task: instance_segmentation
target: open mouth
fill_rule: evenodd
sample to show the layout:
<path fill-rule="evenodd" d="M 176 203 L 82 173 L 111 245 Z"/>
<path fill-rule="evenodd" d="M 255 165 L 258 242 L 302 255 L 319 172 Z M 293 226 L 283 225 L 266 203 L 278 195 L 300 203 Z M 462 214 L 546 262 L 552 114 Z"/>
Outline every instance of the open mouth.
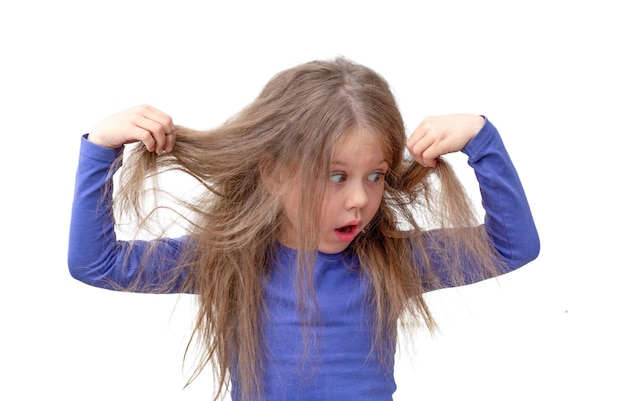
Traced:
<path fill-rule="evenodd" d="M 356 229 L 356 225 L 348 225 L 337 229 L 338 232 L 345 233 L 351 233 L 355 231 Z"/>

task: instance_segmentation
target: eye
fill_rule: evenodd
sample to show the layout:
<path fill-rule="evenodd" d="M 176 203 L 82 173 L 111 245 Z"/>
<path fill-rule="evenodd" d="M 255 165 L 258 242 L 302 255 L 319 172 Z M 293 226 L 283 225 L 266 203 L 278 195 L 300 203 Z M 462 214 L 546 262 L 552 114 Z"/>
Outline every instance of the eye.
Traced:
<path fill-rule="evenodd" d="M 385 173 L 383 172 L 374 172 L 368 176 L 368 180 L 372 182 L 378 182 L 384 179 Z"/>
<path fill-rule="evenodd" d="M 331 182 L 338 184 L 346 181 L 347 177 L 346 174 L 342 173 L 332 173 L 331 176 Z"/>

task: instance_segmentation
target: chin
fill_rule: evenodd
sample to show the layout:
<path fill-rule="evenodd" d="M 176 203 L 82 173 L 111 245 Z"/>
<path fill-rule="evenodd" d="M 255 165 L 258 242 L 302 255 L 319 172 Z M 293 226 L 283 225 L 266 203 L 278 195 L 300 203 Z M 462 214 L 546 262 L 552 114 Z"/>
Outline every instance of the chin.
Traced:
<path fill-rule="evenodd" d="M 349 247 L 350 243 L 343 243 L 341 244 L 322 244 L 318 247 L 318 251 L 322 253 L 329 254 L 335 254 L 343 252 L 343 251 Z"/>

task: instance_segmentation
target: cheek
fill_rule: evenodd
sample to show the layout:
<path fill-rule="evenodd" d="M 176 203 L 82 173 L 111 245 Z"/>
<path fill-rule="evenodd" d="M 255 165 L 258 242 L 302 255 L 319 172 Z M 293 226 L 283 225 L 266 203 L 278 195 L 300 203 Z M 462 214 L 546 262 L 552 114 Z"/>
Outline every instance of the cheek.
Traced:
<path fill-rule="evenodd" d="M 368 205 L 368 211 L 372 218 L 374 216 L 380 207 L 381 204 L 384 191 L 385 190 L 381 189 L 376 191 L 372 194 L 370 198 L 370 202 Z"/>
<path fill-rule="evenodd" d="M 339 203 L 332 196 L 328 195 L 324 198 L 320 210 L 319 221 L 323 223 L 327 222 L 331 216 L 335 216 L 340 208 Z"/>

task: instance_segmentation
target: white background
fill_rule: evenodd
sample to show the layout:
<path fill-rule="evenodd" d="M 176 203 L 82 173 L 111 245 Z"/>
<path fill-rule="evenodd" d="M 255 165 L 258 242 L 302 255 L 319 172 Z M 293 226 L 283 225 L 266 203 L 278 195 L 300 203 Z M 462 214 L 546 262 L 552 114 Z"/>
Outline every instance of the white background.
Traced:
<path fill-rule="evenodd" d="M 399 355 L 396 400 L 505 399 L 625 399 L 624 367 L 624 201 L 623 143 L 625 120 L 624 12 L 618 1 L 413 1 L 206 1 L 4 1 L 0 6 L 0 116 L 2 197 L 0 215 L 3 228 L 1 284 L 0 400 L 64 399 L 69 400 L 209 400 L 212 391 L 209 371 L 183 392 L 182 355 L 189 331 L 193 306 L 190 298 L 115 293 L 89 287 L 70 278 L 66 264 L 68 227 L 80 135 L 109 114 L 146 102 L 173 115 L 174 122 L 196 128 L 214 127 L 252 100 L 272 74 L 306 60 L 344 55 L 379 71 L 392 84 L 410 130 L 427 114 L 470 112 L 486 114 L 500 130 L 528 193 L 543 244 L 539 259 L 502 279 L 430 295 L 429 300 L 442 328 L 439 334 L 416 333 L 413 352 Z M 462 162 L 459 173 L 470 189 L 475 181 Z"/>

